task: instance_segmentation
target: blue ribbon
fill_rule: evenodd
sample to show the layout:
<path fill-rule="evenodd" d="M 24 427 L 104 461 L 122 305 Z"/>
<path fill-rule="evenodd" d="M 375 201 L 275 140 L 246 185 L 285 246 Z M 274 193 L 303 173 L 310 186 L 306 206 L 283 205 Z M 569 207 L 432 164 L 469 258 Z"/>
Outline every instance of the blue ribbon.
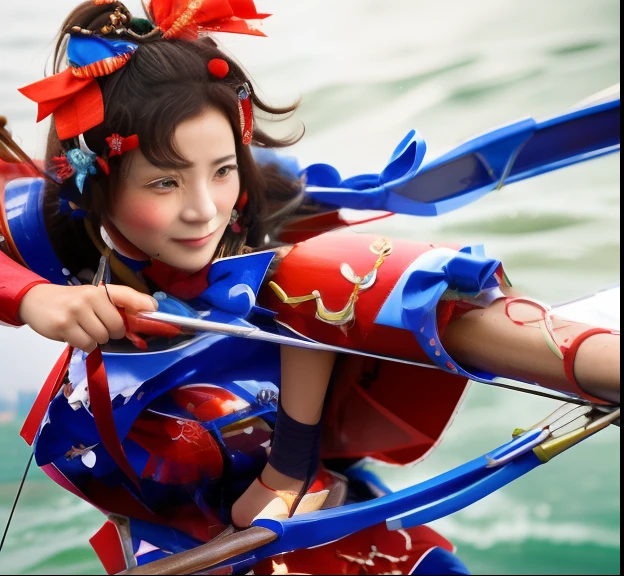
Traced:
<path fill-rule="evenodd" d="M 256 297 L 269 266 L 274 257 L 274 252 L 267 251 L 219 260 L 214 263 L 210 268 L 208 276 L 209 287 L 201 293 L 198 299 L 225 312 L 240 318 L 246 318 L 256 306 Z"/>
<path fill-rule="evenodd" d="M 218 260 L 209 268 L 208 279 L 209 286 L 196 298 L 186 303 L 163 292 L 159 292 L 154 295 L 159 302 L 159 311 L 182 315 L 188 317 L 199 317 L 207 308 L 211 310 L 211 320 L 227 323 L 244 319 L 253 311 L 260 313 L 270 313 L 256 306 L 257 295 L 270 264 L 275 255 L 272 251 L 258 253 Z"/>
<path fill-rule="evenodd" d="M 412 270 L 403 288 L 401 296 L 401 315 L 404 326 L 412 332 L 423 350 L 436 365 L 448 372 L 459 374 L 472 379 L 490 382 L 494 376 L 484 372 L 470 373 L 461 367 L 446 351 L 442 345 L 438 334 L 436 309 L 442 295 L 449 289 L 467 296 L 476 296 L 487 289 L 498 287 L 498 282 L 494 275 L 500 265 L 500 261 L 472 254 L 472 249 L 468 247 L 461 250 L 452 257 L 443 260 L 433 261 L 429 265 Z"/>
<path fill-rule="evenodd" d="M 134 52 L 138 46 L 137 44 L 123 40 L 111 40 L 95 36 L 78 35 L 71 35 L 68 44 L 67 52 L 70 63 L 73 67 L 82 67 L 109 58 L 125 54 Z"/>
<path fill-rule="evenodd" d="M 218 260 L 211 265 L 208 272 L 208 287 L 197 297 L 186 302 L 162 291 L 153 295 L 159 302 L 159 311 L 189 317 L 198 317 L 208 308 L 222 313 L 219 318 L 211 316 L 215 321 L 228 322 L 237 319 L 245 319 L 252 311 L 262 314 L 274 315 L 275 314 L 256 305 L 256 299 L 269 266 L 275 255 L 273 251 L 266 251 Z M 132 259 L 115 252 L 116 256 L 133 271 L 137 272 L 149 265 L 149 261 L 140 261 Z"/>
<path fill-rule="evenodd" d="M 468 296 L 476 296 L 484 290 L 498 286 L 494 274 L 500 265 L 500 261 L 473 255 L 470 247 L 461 250 L 453 257 L 445 261 L 437 261 L 427 268 L 419 268 L 412 271 L 403 289 L 402 295 L 403 319 L 409 318 L 411 322 L 428 312 L 435 309 L 440 298 L 447 288 Z"/>

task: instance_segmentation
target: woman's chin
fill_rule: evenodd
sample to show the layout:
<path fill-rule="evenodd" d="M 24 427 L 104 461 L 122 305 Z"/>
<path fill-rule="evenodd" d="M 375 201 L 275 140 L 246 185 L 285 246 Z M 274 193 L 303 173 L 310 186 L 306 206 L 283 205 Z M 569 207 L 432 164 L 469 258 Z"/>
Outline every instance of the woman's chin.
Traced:
<path fill-rule="evenodd" d="M 186 254 L 182 255 L 159 255 L 155 258 L 167 265 L 187 273 L 194 273 L 206 267 L 212 259 L 214 255 L 214 251 L 208 251 L 204 254 L 197 253 L 199 254 L 190 255 Z"/>
<path fill-rule="evenodd" d="M 185 245 L 184 243 L 173 240 L 165 246 L 161 246 L 161 250 L 154 250 L 157 252 L 154 258 L 176 269 L 189 273 L 193 273 L 203 269 L 212 261 L 218 248 L 222 235 L 214 234 L 204 246 Z"/>

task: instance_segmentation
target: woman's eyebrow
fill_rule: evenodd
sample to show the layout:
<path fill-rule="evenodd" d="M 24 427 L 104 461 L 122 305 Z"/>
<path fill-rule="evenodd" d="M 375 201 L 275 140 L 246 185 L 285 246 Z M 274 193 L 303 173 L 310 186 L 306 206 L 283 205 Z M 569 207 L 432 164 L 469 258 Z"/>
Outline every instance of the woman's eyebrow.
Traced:
<path fill-rule="evenodd" d="M 147 170 L 151 168 L 155 168 L 163 172 L 166 172 L 172 169 L 179 171 L 183 171 L 185 170 L 192 169 L 196 166 L 196 162 L 189 162 L 184 166 L 182 167 L 174 165 L 170 166 L 165 165 L 161 166 L 148 165 L 146 166 L 141 166 L 141 169 Z M 224 156 L 216 159 L 210 162 L 210 166 L 216 166 L 225 162 L 235 162 L 237 157 L 235 153 L 230 155 Z"/>
<path fill-rule="evenodd" d="M 231 154 L 214 160 L 211 164 L 213 166 L 224 163 L 225 162 L 229 162 L 236 161 L 236 156 L 235 154 Z"/>

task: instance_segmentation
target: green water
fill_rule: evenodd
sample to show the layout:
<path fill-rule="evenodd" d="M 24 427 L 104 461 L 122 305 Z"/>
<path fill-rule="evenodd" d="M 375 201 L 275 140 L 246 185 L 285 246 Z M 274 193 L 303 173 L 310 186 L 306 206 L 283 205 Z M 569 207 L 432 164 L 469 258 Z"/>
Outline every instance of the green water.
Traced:
<path fill-rule="evenodd" d="M 526 115 L 540 117 L 558 112 L 590 95 L 620 81 L 620 3 L 614 0 L 486 1 L 425 3 L 419 0 L 274 0 L 257 3 L 275 15 L 264 25 L 270 39 L 223 38 L 276 105 L 299 95 L 304 100 L 298 116 L 307 124 L 306 138 L 293 149 L 305 164 L 329 160 L 346 176 L 380 170 L 395 146 L 410 128 L 419 128 L 433 153 L 438 153 L 479 132 Z M 555 304 L 620 282 L 620 161 L 616 155 L 516 184 L 459 211 L 434 219 L 398 217 L 362 229 L 435 242 L 484 243 L 490 255 L 502 259 L 515 286 Z M 620 572 L 620 430 L 610 428 L 475 505 L 432 525 L 456 544 L 460 557 L 477 574 L 616 574 Z M 104 518 L 34 469 L 30 474 L 0 560 L 1 574 L 71 574 L 104 573 L 87 542 Z M 393 487 L 404 486 L 450 469 L 507 441 L 513 429 L 535 423 L 554 409 L 556 402 L 474 384 L 441 445 L 428 460 L 410 469 L 385 469 L 381 472 Z M 34 127 L 35 107 L 16 93 L 16 88 L 40 78 L 53 34 L 74 0 L 26 0 L 22 3 L 3 3 L 5 27 L 0 38 L 0 113 L 6 114 L 29 152 L 42 155 L 45 129 Z M 37 386 L 58 350 L 27 332 L 0 328 L 0 393 Z M 29 453 L 14 424 L 0 425 L 0 524 L 7 515 Z"/>

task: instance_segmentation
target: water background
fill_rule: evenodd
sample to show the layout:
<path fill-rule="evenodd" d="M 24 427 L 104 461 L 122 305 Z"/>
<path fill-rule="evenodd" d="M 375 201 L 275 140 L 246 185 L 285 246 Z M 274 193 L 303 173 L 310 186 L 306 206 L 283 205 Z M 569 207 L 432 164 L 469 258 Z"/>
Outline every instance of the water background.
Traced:
<path fill-rule="evenodd" d="M 435 3 L 416 0 L 264 0 L 257 5 L 275 15 L 264 23 L 269 39 L 222 36 L 224 44 L 244 63 L 268 99 L 279 105 L 301 96 L 303 102 L 297 117 L 308 129 L 304 140 L 293 149 L 304 165 L 322 161 L 333 163 L 344 176 L 381 170 L 395 146 L 412 127 L 424 134 L 431 154 L 437 154 L 481 131 L 529 115 L 539 118 L 556 113 L 620 81 L 620 3 L 615 0 L 448 1 Z M 485 243 L 490 255 L 502 259 L 515 286 L 551 303 L 568 300 L 620 282 L 619 154 L 514 185 L 451 214 L 433 219 L 398 217 L 364 229 L 435 242 Z M 620 430 L 609 429 L 475 505 L 432 525 L 456 544 L 459 554 L 475 574 L 616 574 L 620 572 Z M 1 574 L 80 574 L 104 572 L 87 542 L 104 518 L 80 500 L 61 490 L 36 469 L 30 473 L 0 561 Z M 36 107 L 15 90 L 40 78 L 53 44 L 53 36 L 75 0 L 2 0 L 4 29 L 0 39 L 0 112 L 9 118 L 14 133 L 28 152 L 40 158 L 44 152 L 46 125 L 35 126 Z M 552 401 L 474 384 L 441 446 L 426 462 L 412 469 L 383 471 L 389 483 L 398 488 L 457 466 L 506 441 L 514 428 L 534 424 L 558 405 Z M 0 328 L 0 402 L 12 402 L 19 392 L 33 391 L 40 385 L 61 349 L 24 329 Z M 29 451 L 19 436 L 16 421 L 0 424 L 0 528 L 4 527 Z M 127 5 L 138 13 L 138 0 Z"/>

